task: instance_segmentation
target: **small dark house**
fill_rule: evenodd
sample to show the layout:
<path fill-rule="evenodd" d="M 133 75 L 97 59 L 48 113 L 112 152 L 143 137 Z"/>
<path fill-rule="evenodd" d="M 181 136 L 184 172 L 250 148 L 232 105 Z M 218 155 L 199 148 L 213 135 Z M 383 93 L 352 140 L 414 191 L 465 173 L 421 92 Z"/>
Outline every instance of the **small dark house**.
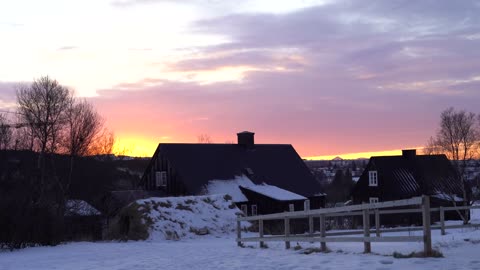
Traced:
<path fill-rule="evenodd" d="M 324 195 L 319 184 L 314 178 L 310 171 L 292 146 L 288 144 L 254 144 L 254 132 L 242 132 L 238 134 L 238 144 L 182 144 L 168 143 L 159 145 L 148 166 L 141 180 L 142 187 L 146 190 L 156 190 L 165 192 L 166 196 L 198 195 L 223 193 L 240 195 L 232 196 L 237 205 L 247 214 L 264 214 L 284 211 L 288 211 L 290 204 L 294 204 L 296 210 L 303 209 L 304 201 L 308 199 L 311 209 L 324 207 Z M 282 193 L 284 197 L 274 197 Z"/>
<path fill-rule="evenodd" d="M 403 199 L 409 198 L 417 196 L 428 195 L 431 197 L 431 207 L 460 205 L 463 204 L 463 197 L 462 184 L 454 167 L 445 155 L 417 155 L 415 150 L 403 150 L 401 156 L 385 156 L 371 157 L 364 171 L 359 180 L 352 190 L 351 196 L 354 204 L 379 202 Z M 415 214 L 405 214 L 401 215 L 389 215 L 382 219 L 382 224 L 410 224 L 419 223 L 420 216 Z M 452 212 L 446 212 L 446 219 L 459 219 L 458 215 Z M 433 216 L 432 219 L 435 220 L 439 217 Z"/>

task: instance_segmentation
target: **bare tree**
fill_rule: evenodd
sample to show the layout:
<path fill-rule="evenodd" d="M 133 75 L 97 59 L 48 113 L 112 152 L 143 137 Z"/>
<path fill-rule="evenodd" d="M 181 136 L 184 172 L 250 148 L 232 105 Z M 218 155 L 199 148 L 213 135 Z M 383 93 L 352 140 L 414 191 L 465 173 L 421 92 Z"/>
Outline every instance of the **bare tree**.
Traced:
<path fill-rule="evenodd" d="M 435 137 L 430 139 L 426 147 L 425 153 L 437 154 L 442 153 L 446 155 L 456 167 L 459 177 L 458 181 L 461 183 L 462 194 L 463 200 L 465 205 L 471 202 L 470 201 L 466 176 L 466 169 L 469 161 L 475 156 L 479 140 L 479 132 L 476 127 L 475 122 L 476 115 L 473 113 L 462 110 L 457 111 L 451 107 L 441 113 L 440 127 Z M 466 216 L 462 216 L 464 223 L 468 221 Z M 451 200 L 455 203 L 454 199 Z"/>
<path fill-rule="evenodd" d="M 17 96 L 18 108 L 21 122 L 26 123 L 30 125 L 33 137 L 39 142 L 41 157 L 46 151 L 54 153 L 57 147 L 59 133 L 65 121 L 65 114 L 71 102 L 70 91 L 58 83 L 58 81 L 46 77 L 42 77 L 38 79 L 35 79 L 31 85 L 26 87 L 22 87 L 17 90 Z"/>
<path fill-rule="evenodd" d="M 10 145 L 12 138 L 12 131 L 10 126 L 8 125 L 6 116 L 2 114 L 0 114 L 0 150 L 6 150 Z"/>
<path fill-rule="evenodd" d="M 64 193 L 63 195 L 65 199 L 68 195 L 72 180 L 75 162 L 75 157 L 86 155 L 94 140 L 98 134 L 102 125 L 102 121 L 99 114 L 95 110 L 92 105 L 85 100 L 78 100 L 72 97 L 65 114 L 66 123 L 63 129 L 62 145 L 66 152 L 70 157 L 70 166 L 68 180 L 64 184 L 62 189 Z"/>
<path fill-rule="evenodd" d="M 113 153 L 113 148 L 115 144 L 115 134 L 111 131 L 110 131 L 106 128 L 102 128 L 98 133 L 94 141 L 88 150 L 88 155 L 109 155 Z"/>
<path fill-rule="evenodd" d="M 197 136 L 197 139 L 199 143 L 209 144 L 213 142 L 210 135 L 206 134 L 201 134 Z"/>
<path fill-rule="evenodd" d="M 69 105 L 69 107 L 66 111 L 66 123 L 65 134 L 63 138 L 63 145 L 67 153 L 71 156 L 83 156 L 87 154 L 89 149 L 93 144 L 101 130 L 102 124 L 102 120 L 99 114 L 95 110 L 92 105 L 85 100 L 78 101 L 74 100 Z"/>

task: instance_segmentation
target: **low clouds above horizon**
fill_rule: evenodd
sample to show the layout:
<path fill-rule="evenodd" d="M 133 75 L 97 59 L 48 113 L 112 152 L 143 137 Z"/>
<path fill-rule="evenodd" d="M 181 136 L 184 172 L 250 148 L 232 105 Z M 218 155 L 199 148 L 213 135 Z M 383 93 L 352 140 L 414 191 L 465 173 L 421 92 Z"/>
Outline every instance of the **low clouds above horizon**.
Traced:
<path fill-rule="evenodd" d="M 98 96 L 91 98 L 108 120 L 110 126 L 120 134 L 140 134 L 153 140 L 163 137 L 173 141 L 195 141 L 198 134 L 209 133 L 217 143 L 235 140 L 235 132 L 247 129 L 257 132 L 256 141 L 267 143 L 292 143 L 302 156 L 326 155 L 422 146 L 435 131 L 441 111 L 450 106 L 479 113 L 480 79 L 480 1 L 321 1 L 322 5 L 306 7 L 283 13 L 245 12 L 214 14 L 192 23 L 185 31 L 193 35 L 217 37 L 218 42 L 177 47 L 182 53 L 157 65 L 154 59 L 144 65 L 154 66 L 158 71 L 135 81 L 119 81 L 117 85 L 97 91 Z M 148 4 L 160 2 L 176 2 L 151 0 L 119 1 L 110 2 L 134 9 L 135 4 Z M 188 1 L 181 5 L 216 5 L 218 1 Z M 141 43 L 138 48 L 148 48 L 145 53 L 154 53 L 156 47 Z"/>

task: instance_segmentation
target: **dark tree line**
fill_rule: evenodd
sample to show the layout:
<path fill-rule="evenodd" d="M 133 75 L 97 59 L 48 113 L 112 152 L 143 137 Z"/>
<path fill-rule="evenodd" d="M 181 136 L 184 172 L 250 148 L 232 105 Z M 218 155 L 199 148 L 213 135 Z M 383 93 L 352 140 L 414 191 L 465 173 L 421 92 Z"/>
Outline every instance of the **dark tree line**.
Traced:
<path fill-rule="evenodd" d="M 72 91 L 49 77 L 42 77 L 34 80 L 30 85 L 20 86 L 17 90 L 17 108 L 15 119 L 7 119 L 6 115 L 0 115 L 0 153 L 2 157 L 0 165 L 4 167 L 0 172 L 0 244 L 12 248 L 20 248 L 31 245 L 53 245 L 59 243 L 63 239 L 62 235 L 66 203 L 70 195 L 70 188 L 76 164 L 78 158 L 90 155 L 102 155 L 111 154 L 114 142 L 114 135 L 104 127 L 104 121 L 92 105 L 85 100 L 75 97 Z M 22 164 L 17 164 L 15 160 L 8 160 L 7 150 L 27 150 L 33 153 L 23 160 Z M 59 173 L 59 156 L 68 157 L 68 173 Z M 62 164 L 62 170 L 66 165 Z"/>
<path fill-rule="evenodd" d="M 340 169 L 336 171 L 336 172 L 334 177 L 332 181 L 325 186 L 325 191 L 327 195 L 327 201 L 330 203 L 336 203 L 345 202 L 350 200 L 350 194 L 355 183 L 352 179 L 352 175 L 350 170 L 348 169 L 344 171 Z"/>

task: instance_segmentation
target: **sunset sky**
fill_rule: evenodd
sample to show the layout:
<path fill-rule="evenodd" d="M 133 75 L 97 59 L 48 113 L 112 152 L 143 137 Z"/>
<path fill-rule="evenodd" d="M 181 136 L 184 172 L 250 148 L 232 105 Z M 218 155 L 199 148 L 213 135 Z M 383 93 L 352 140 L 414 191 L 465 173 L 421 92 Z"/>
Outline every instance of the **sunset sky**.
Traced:
<path fill-rule="evenodd" d="M 120 149 L 126 148 L 132 155 L 151 156 L 159 142 L 196 142 L 199 134 L 209 134 L 214 142 L 221 143 L 236 141 L 236 133 L 245 130 L 254 131 L 256 143 L 291 143 L 302 157 L 365 157 L 379 152 L 421 147 L 437 129 L 440 112 L 450 106 L 480 114 L 480 1 L 426 1 L 388 1 L 230 0 L 87 0 L 79 1 L 57 0 L 24 0 L 6 1 L 0 0 L 0 110 L 15 110 L 15 86 L 46 74 L 93 102 L 117 137 Z"/>

